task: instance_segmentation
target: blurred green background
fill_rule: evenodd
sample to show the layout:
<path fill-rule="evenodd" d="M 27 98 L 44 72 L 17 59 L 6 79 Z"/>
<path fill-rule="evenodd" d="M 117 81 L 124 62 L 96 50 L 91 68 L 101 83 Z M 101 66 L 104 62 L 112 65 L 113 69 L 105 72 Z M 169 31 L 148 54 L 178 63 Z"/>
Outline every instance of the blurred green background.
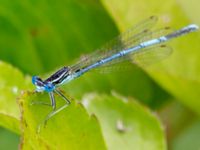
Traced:
<path fill-rule="evenodd" d="M 0 113 L 1 125 L 11 130 L 0 128 L 0 149 L 17 149 L 20 141 L 19 130 L 12 127 L 17 124 L 16 118 L 19 118 L 19 111 L 15 99 L 18 95 L 6 96 L 2 95 L 11 90 L 4 87 L 6 83 L 12 90 L 15 84 L 20 85 L 18 93 L 22 90 L 33 90 L 29 83 L 23 83 L 24 74 L 28 78 L 33 75 L 40 75 L 43 77 L 60 67 L 73 64 L 82 54 L 86 54 L 97 49 L 103 44 L 138 22 L 152 15 L 159 16 L 158 28 L 162 26 L 171 26 L 174 28 L 179 28 L 188 24 L 193 23 L 200 24 L 200 13 L 198 7 L 199 3 L 198 0 L 169 0 L 163 1 L 155 0 L 151 1 L 145 0 L 138 1 L 134 0 L 126 0 L 122 1 L 112 0 L 59 0 L 55 1 L 49 0 L 0 0 L 0 60 L 18 68 L 18 70 L 10 71 L 12 66 L 6 67 L 0 62 L 1 69 L 0 82 Z M 200 109 L 200 54 L 199 33 L 194 33 L 175 40 L 170 43 L 174 50 L 173 54 L 167 59 L 162 62 L 142 69 L 134 65 L 129 72 L 104 74 L 100 74 L 94 73 L 88 74 L 64 87 L 64 90 L 72 97 L 76 99 L 81 99 L 84 94 L 89 92 L 108 93 L 114 91 L 128 97 L 132 97 L 151 109 L 158 113 L 165 129 L 167 138 L 168 148 L 174 150 L 179 150 L 190 149 L 194 150 L 199 149 L 200 127 L 199 119 Z M 5 116 L 11 117 L 11 124 L 6 122 L 9 122 Z"/>

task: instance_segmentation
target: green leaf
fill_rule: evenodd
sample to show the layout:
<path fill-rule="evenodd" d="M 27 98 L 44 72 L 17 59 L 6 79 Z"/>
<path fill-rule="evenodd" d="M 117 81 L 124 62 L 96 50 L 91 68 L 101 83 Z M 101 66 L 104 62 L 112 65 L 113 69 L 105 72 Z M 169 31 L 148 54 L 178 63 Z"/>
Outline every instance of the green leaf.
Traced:
<path fill-rule="evenodd" d="M 19 135 L 16 134 L 5 129 L 1 128 L 0 129 L 0 140 L 1 138 L 0 143 L 0 149 L 5 149 L 3 150 L 7 149 L 12 150 L 17 150 L 20 139 Z"/>
<path fill-rule="evenodd" d="M 200 145 L 199 141 L 200 135 L 200 122 L 198 121 L 195 122 L 180 133 L 179 134 L 178 136 L 174 138 L 171 144 L 171 149 L 174 150 L 186 150 L 191 149 L 195 150 L 199 149 Z"/>
<path fill-rule="evenodd" d="M 200 38 L 199 33 L 193 33 L 180 38 L 175 39 L 172 44 L 174 49 L 174 53 L 167 60 L 161 64 L 157 64 L 146 70 L 156 82 L 182 102 L 193 110 L 200 114 L 200 103 L 199 99 L 200 95 L 200 68 L 199 70 L 200 62 L 200 47 L 199 42 Z M 200 10 L 195 6 L 198 6 L 199 2 L 195 0 L 188 2 L 187 0 L 177 1 L 173 0 L 163 1 L 158 0 L 153 2 L 152 1 L 144 0 L 139 2 L 137 1 L 128 0 L 116 2 L 112 0 L 108 1 L 102 0 L 102 1 L 109 12 L 111 13 L 117 24 L 122 30 L 126 28 L 147 14 L 158 14 L 160 18 L 159 25 L 170 26 L 179 28 L 191 23 L 199 23 L 200 25 L 200 20 L 198 15 Z"/>
<path fill-rule="evenodd" d="M 108 150 L 113 150 L 123 149 L 150 150 L 166 150 L 166 143 L 162 125 L 160 123 L 153 113 L 148 110 L 143 106 L 137 103 L 133 100 L 125 98 L 115 94 L 115 96 L 100 95 L 92 94 L 88 94 L 83 99 L 83 103 L 87 109 L 91 114 L 95 114 L 99 120 Z"/>
<path fill-rule="evenodd" d="M 101 134 L 101 130 L 97 120 L 94 116 L 89 116 L 88 114 L 81 104 L 77 103 L 73 101 L 70 106 L 61 111 L 54 116 L 48 120 L 47 125 L 41 124 L 44 120 L 45 116 L 51 111 L 52 111 L 52 107 L 41 105 L 29 105 L 33 102 L 38 101 L 49 102 L 49 96 L 46 94 L 42 94 L 24 93 L 19 100 L 19 104 L 21 109 L 22 115 L 22 121 L 21 119 L 23 133 L 22 134 L 23 140 L 21 141 L 21 145 L 22 149 L 55 149 L 91 149 L 91 150 L 95 149 L 99 149 L 101 150 L 106 149 L 105 147 L 103 138 Z M 58 107 L 64 104 L 64 100 L 60 97 L 56 95 L 57 107 Z M 38 133 L 38 124 L 41 127 Z"/>
<path fill-rule="evenodd" d="M 21 2 L 17 0 L 0 1 L 1 12 L 0 10 L 0 32 L 1 30 L 0 41 L 1 49 L 0 54 L 0 58 L 13 64 L 25 72 L 32 73 L 43 73 L 50 71 L 56 67 L 68 64 L 75 58 L 79 57 L 81 53 L 90 51 L 110 39 L 113 35 L 117 33 L 117 29 L 114 23 L 106 12 L 99 1 L 87 0 L 82 1 L 76 0 L 60 0 L 56 1 L 38 0 L 34 1 L 28 0 L 24 2 Z"/>
<path fill-rule="evenodd" d="M 1 69 L 0 78 L 0 121 L 0 125 L 13 131 L 17 133 L 19 133 L 19 122 L 20 114 L 18 106 L 16 100 L 21 90 L 26 89 L 29 87 L 30 87 L 30 80 L 29 80 L 26 78 L 24 76 L 20 71 L 10 65 L 7 64 L 3 62 L 0 62 L 0 71 Z"/>
<path fill-rule="evenodd" d="M 100 46 L 114 37 L 119 33 L 114 22 L 100 1 L 88 0 L 81 1 L 79 0 L 59 0 L 55 1 L 39 0 L 34 1 L 30 0 L 23 2 L 16 0 L 5 0 L 0 2 L 0 33 L 0 43 L 1 47 L 0 54 L 0 59 L 8 62 L 19 68 L 25 73 L 38 74 L 40 75 L 55 70 L 55 68 L 71 64 L 73 60 L 78 60 L 81 55 L 91 52 L 100 47 Z M 72 97 L 80 98 L 83 93 L 94 91 L 104 92 L 108 92 L 112 89 L 120 93 L 133 96 L 154 108 L 158 107 L 168 99 L 169 95 L 154 82 L 139 68 L 133 67 L 133 70 L 129 72 L 117 73 L 110 75 L 88 75 L 67 86 L 66 89 Z"/>

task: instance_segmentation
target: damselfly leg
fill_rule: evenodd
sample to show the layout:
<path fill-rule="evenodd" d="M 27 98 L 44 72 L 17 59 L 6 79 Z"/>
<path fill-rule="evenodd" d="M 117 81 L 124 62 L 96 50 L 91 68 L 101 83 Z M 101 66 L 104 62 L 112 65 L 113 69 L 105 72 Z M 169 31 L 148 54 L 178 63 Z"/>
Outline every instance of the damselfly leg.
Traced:
<path fill-rule="evenodd" d="M 45 127 L 47 123 L 48 120 L 56 114 L 61 111 L 65 108 L 71 103 L 69 99 L 66 98 L 62 92 L 57 89 L 53 90 L 55 91 L 49 92 L 49 94 L 51 102 L 52 110 L 45 118 L 42 122 L 38 127 L 38 130 L 37 131 L 39 132 L 42 124 L 44 127 Z M 54 94 L 55 93 L 62 97 L 66 103 L 62 106 L 56 109 L 56 102 Z"/>

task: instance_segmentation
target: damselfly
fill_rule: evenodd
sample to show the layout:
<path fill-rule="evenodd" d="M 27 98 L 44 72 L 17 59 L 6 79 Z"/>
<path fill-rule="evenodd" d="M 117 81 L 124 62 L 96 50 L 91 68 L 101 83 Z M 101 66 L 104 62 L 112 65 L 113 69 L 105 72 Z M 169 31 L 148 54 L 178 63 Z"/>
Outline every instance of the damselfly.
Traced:
<path fill-rule="evenodd" d="M 157 17 L 153 16 L 140 23 L 119 36 L 98 51 L 80 60 L 77 64 L 70 66 L 64 67 L 59 70 L 47 79 L 43 80 L 37 76 L 32 76 L 32 82 L 36 87 L 36 92 L 44 92 L 42 91 L 48 92 L 50 97 L 51 103 L 53 110 L 45 117 L 44 123 L 46 124 L 47 120 L 70 104 L 70 100 L 64 96 L 62 92 L 58 88 L 58 87 L 75 79 L 81 76 L 85 73 L 91 70 L 101 68 L 99 67 L 107 66 L 121 62 L 124 60 L 129 60 L 136 64 L 140 65 L 145 62 L 147 63 L 152 60 L 161 58 L 165 57 L 171 53 L 171 49 L 167 46 L 162 44 L 169 40 L 188 33 L 195 31 L 200 27 L 194 24 L 189 25 L 178 30 L 174 31 L 169 30 L 169 28 L 164 28 L 160 30 L 152 30 L 152 26 L 153 27 L 157 21 Z M 56 101 L 54 97 L 54 93 L 56 93 L 62 97 L 66 101 L 65 105 L 57 109 L 56 108 Z"/>

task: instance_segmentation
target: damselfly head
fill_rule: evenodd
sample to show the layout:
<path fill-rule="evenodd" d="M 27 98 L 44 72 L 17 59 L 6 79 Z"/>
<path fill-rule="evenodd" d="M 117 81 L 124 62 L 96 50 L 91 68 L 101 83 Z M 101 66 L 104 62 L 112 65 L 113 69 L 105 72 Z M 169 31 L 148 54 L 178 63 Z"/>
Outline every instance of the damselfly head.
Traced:
<path fill-rule="evenodd" d="M 32 83 L 37 86 L 43 86 L 44 84 L 42 80 L 42 79 L 37 76 L 33 76 L 32 79 Z"/>
<path fill-rule="evenodd" d="M 44 85 L 45 85 L 41 78 L 40 78 L 37 76 L 33 76 L 32 78 L 32 82 L 36 87 L 36 91 L 39 92 L 46 90 L 45 89 Z"/>
<path fill-rule="evenodd" d="M 50 92 L 54 90 L 55 88 L 55 86 L 50 82 L 43 81 L 42 79 L 37 76 L 33 76 L 32 78 L 32 82 L 36 87 L 36 91 L 38 92 L 47 91 L 45 92 Z"/>

